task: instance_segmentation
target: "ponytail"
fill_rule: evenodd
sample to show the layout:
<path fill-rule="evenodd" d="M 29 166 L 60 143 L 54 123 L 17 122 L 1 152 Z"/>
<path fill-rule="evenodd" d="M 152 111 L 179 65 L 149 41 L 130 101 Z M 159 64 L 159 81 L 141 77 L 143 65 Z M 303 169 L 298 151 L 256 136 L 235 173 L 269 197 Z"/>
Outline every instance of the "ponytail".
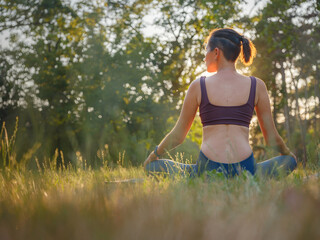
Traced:
<path fill-rule="evenodd" d="M 223 52 L 225 57 L 228 61 L 235 61 L 239 58 L 242 63 L 247 66 L 252 65 L 253 59 L 256 55 L 256 49 L 253 43 L 248 39 L 234 30 L 230 28 L 224 28 L 220 29 L 216 29 L 212 30 L 207 38 L 204 43 L 209 45 L 211 51 L 216 47 L 220 48 Z"/>
<path fill-rule="evenodd" d="M 240 41 L 242 42 L 240 56 L 239 56 L 242 63 L 247 66 L 251 65 L 253 61 L 253 59 L 256 55 L 256 49 L 253 43 L 248 39 L 243 36 L 240 36 Z"/>

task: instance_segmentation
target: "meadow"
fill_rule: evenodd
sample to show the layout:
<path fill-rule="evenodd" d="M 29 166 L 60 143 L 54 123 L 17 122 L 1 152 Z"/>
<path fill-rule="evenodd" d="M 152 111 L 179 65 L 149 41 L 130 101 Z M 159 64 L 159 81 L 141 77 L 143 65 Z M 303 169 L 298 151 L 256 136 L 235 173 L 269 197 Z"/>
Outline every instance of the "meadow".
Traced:
<path fill-rule="evenodd" d="M 278 0 L 266 1 L 245 1 L 117 0 L 71 0 L 45 0 L 37 1 L 5 0 L 0 3 L 0 123 L 2 127 L 0 134 L 0 240 L 15 239 L 116 239 L 193 239 L 243 240 L 276 239 L 320 239 L 320 142 L 319 138 L 320 120 L 320 85 L 319 48 L 320 36 L 319 5 L 313 0 L 289 1 Z M 289 147 L 303 163 L 287 177 L 265 178 L 259 176 L 241 175 L 231 180 L 217 174 L 190 179 L 181 176 L 153 178 L 145 174 L 142 163 L 145 158 L 172 128 L 178 118 L 182 103 L 190 84 L 198 77 L 209 74 L 205 63 L 204 41 L 213 28 L 232 28 L 253 41 L 258 53 L 250 68 L 240 63 L 236 66 L 243 75 L 258 77 L 264 81 L 269 92 L 275 126 Z M 198 155 L 202 137 L 202 125 L 198 115 L 183 145 L 170 153 L 176 161 L 188 162 L 188 157 Z M 250 144 L 258 161 L 272 158 L 255 115 L 250 127 Z M 139 179 L 134 182 L 118 182 L 126 179 Z"/>
<path fill-rule="evenodd" d="M 287 177 L 280 177 L 276 179 L 264 178 L 258 176 L 242 175 L 232 179 L 227 179 L 216 173 L 209 178 L 204 176 L 193 179 L 177 176 L 173 178 L 161 177 L 157 179 L 146 175 L 142 167 L 133 167 L 125 168 L 120 165 L 111 168 L 106 165 L 98 169 L 87 169 L 67 167 L 59 170 L 49 166 L 36 170 L 2 168 L 0 172 L 0 235 L 2 240 L 11 239 L 320 239 L 320 178 L 310 176 L 320 169 L 316 167 L 304 169 L 300 167 Z M 117 184 L 116 180 L 137 178 L 141 181 Z"/>

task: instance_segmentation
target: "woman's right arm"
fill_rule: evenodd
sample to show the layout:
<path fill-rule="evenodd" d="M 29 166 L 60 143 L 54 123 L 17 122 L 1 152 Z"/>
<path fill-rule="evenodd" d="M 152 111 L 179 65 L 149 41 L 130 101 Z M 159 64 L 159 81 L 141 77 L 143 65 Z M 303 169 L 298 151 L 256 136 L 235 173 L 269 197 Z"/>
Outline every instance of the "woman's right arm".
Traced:
<path fill-rule="evenodd" d="M 185 98 L 182 107 L 180 115 L 174 127 L 166 136 L 161 142 L 158 147 L 157 153 L 161 155 L 167 151 L 172 149 L 181 144 L 184 140 L 192 124 L 196 114 L 199 105 L 201 100 L 199 96 L 200 90 L 200 79 L 198 78 L 190 84 Z M 144 163 L 144 168 L 150 162 L 156 160 L 157 158 L 153 151 L 151 152 L 147 159 Z"/>
<path fill-rule="evenodd" d="M 297 160 L 295 155 L 290 151 L 279 134 L 275 126 L 272 116 L 271 110 L 270 101 L 266 85 L 263 81 L 257 78 L 257 97 L 258 95 L 257 103 L 255 109 L 258 118 L 259 124 L 261 129 L 267 145 L 270 146 L 280 152 L 281 155 L 291 155 Z"/>

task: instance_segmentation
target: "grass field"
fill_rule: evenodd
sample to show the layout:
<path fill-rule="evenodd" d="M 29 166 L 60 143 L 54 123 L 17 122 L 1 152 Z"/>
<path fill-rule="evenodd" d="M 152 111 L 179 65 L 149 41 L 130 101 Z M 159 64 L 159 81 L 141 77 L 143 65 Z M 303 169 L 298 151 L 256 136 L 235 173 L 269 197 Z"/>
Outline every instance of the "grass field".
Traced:
<path fill-rule="evenodd" d="M 164 178 L 159 181 L 145 175 L 143 168 L 124 168 L 120 166 L 112 168 L 104 167 L 99 170 L 76 170 L 66 169 L 62 171 L 58 171 L 48 168 L 41 171 L 17 170 L 4 169 L 0 171 L 0 239 L 159 239 L 320 239 L 320 183 L 319 178 L 305 178 L 319 169 L 307 170 L 297 169 L 289 177 L 277 179 L 265 179 L 249 176 L 243 176 L 232 179 L 228 179 L 218 176 L 212 181 L 203 177 L 191 180 L 183 177 L 177 177 L 173 179 Z M 106 181 L 143 177 L 144 181 L 133 183 L 106 183 Z"/>

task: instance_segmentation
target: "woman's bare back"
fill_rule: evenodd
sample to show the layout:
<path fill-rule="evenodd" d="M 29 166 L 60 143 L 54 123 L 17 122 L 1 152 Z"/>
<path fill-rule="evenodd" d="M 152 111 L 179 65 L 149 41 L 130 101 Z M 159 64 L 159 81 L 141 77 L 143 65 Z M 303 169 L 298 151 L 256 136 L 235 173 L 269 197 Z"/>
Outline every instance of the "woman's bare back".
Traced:
<path fill-rule="evenodd" d="M 230 163 L 240 162 L 250 156 L 252 152 L 249 142 L 249 128 L 244 126 L 229 124 L 221 124 L 217 125 L 212 125 L 203 127 L 203 137 L 201 149 L 204 154 L 210 159 L 217 162 Z M 205 81 L 209 102 L 214 105 L 219 106 L 240 106 L 246 104 L 248 100 L 250 92 L 251 82 L 250 78 L 237 73 L 237 72 L 227 72 L 223 73 L 218 73 L 210 77 L 207 77 Z M 255 102 L 258 97 L 256 93 Z M 201 98 L 201 91 L 200 93 L 200 100 Z"/>

